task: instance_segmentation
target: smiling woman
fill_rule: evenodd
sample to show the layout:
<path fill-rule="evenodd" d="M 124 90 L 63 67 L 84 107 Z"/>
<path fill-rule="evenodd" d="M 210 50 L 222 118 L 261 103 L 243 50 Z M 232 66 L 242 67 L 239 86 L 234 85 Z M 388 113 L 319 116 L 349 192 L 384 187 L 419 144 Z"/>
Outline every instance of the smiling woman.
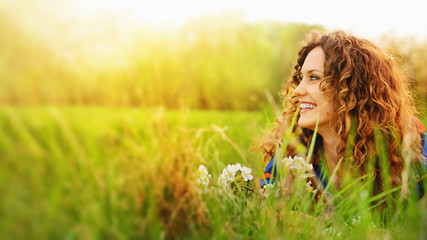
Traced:
<path fill-rule="evenodd" d="M 330 132 L 329 121 L 333 116 L 333 112 L 334 108 L 333 105 L 325 94 L 325 93 L 320 90 L 320 83 L 323 78 L 325 55 L 324 51 L 319 47 L 317 47 L 308 54 L 300 72 L 300 83 L 294 91 L 294 95 L 298 97 L 298 101 L 300 104 L 300 117 L 298 123 L 299 127 L 310 129 L 314 131 L 317 120 L 317 116 L 319 118 L 318 131 L 322 136 Z"/>
<path fill-rule="evenodd" d="M 406 194 L 409 173 L 416 171 L 424 175 L 421 165 L 425 163 L 422 147 L 425 140 L 424 127 L 417 119 L 413 97 L 409 89 L 410 82 L 395 60 L 375 45 L 367 40 L 348 35 L 341 31 L 323 35 L 313 31 L 307 36 L 307 44 L 300 49 L 294 74 L 285 87 L 285 109 L 282 116 L 277 121 L 278 125 L 262 145 L 266 158 L 273 158 L 279 151 L 287 128 L 292 125 L 292 119 L 295 115 L 298 127 L 290 129 L 298 136 L 299 141 L 308 148 L 313 145 L 313 158 L 308 160 L 312 163 L 318 178 L 312 181 L 327 185 L 326 176 L 330 178 L 337 189 L 346 188 L 345 178 L 371 177 L 374 184 L 370 190 L 373 195 L 402 187 L 402 194 Z M 285 157 L 296 153 L 294 146 L 287 146 Z M 271 168 L 273 164 L 269 164 L 264 182 L 270 182 Z M 422 179 L 413 180 L 419 184 L 418 193 L 422 195 Z"/>

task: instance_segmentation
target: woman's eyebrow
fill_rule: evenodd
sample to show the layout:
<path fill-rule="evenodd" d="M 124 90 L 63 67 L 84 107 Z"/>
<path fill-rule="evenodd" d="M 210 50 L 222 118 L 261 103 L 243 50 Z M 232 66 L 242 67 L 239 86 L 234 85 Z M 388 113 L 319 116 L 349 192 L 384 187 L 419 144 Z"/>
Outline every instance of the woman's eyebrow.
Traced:
<path fill-rule="evenodd" d="M 322 74 L 323 74 L 323 71 L 316 69 L 311 69 L 307 71 L 302 71 L 300 72 L 304 72 L 308 74 L 314 72 L 318 72 Z"/>

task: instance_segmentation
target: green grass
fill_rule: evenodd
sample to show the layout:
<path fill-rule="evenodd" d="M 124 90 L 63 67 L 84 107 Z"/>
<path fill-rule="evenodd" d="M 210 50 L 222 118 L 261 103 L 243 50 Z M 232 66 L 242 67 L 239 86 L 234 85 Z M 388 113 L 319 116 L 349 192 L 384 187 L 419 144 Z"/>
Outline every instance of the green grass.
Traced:
<path fill-rule="evenodd" d="M 418 239 L 426 236 L 427 213 L 425 201 L 408 200 L 407 204 L 399 205 L 391 219 L 385 224 L 379 214 L 370 209 L 369 201 L 375 200 L 366 195 L 363 186 L 357 181 L 333 195 L 334 206 L 327 211 L 322 206 L 314 207 L 309 194 L 295 195 L 289 199 L 276 198 L 273 194 L 264 199 L 257 194 L 252 194 L 247 198 L 236 198 L 214 192 L 199 194 L 196 174 L 199 164 L 204 164 L 212 175 L 213 185 L 224 167 L 229 163 L 240 163 L 253 169 L 256 181 L 265 169 L 261 155 L 247 150 L 265 133 L 272 121 L 272 112 L 231 112 L 120 108 L 77 107 L 69 108 L 42 107 L 0 108 L 0 127 L 2 134 L 0 141 L 1 162 L 0 175 L 0 239 L 151 239 L 174 238 L 197 239 L 354 239 Z"/>

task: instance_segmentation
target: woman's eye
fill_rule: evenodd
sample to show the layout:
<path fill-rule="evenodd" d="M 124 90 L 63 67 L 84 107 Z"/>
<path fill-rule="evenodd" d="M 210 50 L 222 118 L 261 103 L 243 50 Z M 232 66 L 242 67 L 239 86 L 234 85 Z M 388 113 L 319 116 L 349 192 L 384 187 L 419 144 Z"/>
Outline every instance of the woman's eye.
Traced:
<path fill-rule="evenodd" d="M 316 75 L 311 75 L 310 78 L 310 80 L 315 81 L 315 80 L 319 80 L 319 77 L 315 76 Z"/>

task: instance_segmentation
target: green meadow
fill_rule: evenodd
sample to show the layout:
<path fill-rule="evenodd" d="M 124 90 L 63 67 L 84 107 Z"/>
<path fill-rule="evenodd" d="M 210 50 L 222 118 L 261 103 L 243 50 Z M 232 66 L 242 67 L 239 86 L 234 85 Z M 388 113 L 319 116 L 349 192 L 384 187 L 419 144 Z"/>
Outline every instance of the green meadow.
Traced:
<path fill-rule="evenodd" d="M 173 238 L 196 239 L 204 238 L 225 239 L 262 239 L 266 238 L 309 239 L 415 239 L 425 235 L 425 229 L 427 209 L 425 203 L 414 198 L 399 206 L 385 224 L 383 216 L 372 209 L 362 187 L 354 184 L 340 193 L 334 209 L 326 210 L 321 206 L 310 207 L 313 203 L 311 198 L 303 195 L 294 196 L 289 199 L 272 196 L 263 197 L 256 191 L 248 196 L 237 198 L 215 192 L 200 193 L 197 181 L 197 171 L 199 164 L 204 164 L 212 175 L 212 182 L 216 186 L 216 179 L 227 164 L 240 163 L 253 169 L 254 180 L 259 179 L 265 166 L 261 156 L 248 150 L 261 136 L 273 112 L 252 112 L 236 111 L 232 112 L 123 108 L 75 107 L 60 108 L 54 107 L 27 107 L 13 108 L 3 107 L 0 112 L 2 166 L 0 172 L 1 205 L 0 226 L 0 238 L 5 239 L 152 239 Z M 255 189 L 260 186 L 255 182 Z"/>
<path fill-rule="evenodd" d="M 219 168 L 228 163 L 241 162 L 261 171 L 264 163 L 247 151 L 265 123 L 265 116 L 257 112 L 175 111 L 158 109 L 150 110 L 134 108 L 115 109 L 92 107 L 73 107 L 67 108 L 45 107 L 27 107 L 23 108 L 2 108 L 0 112 L 0 124 L 3 135 L 1 139 L 2 165 L 0 174 L 1 204 L 1 239 L 57 239 L 142 238 L 151 237 L 155 239 L 167 236 L 166 228 L 173 228 L 172 233 L 205 234 L 206 226 L 198 226 L 197 217 L 198 211 L 207 211 L 197 191 L 195 171 L 201 163 L 211 168 Z M 203 212 L 208 223 L 207 212 Z"/>
<path fill-rule="evenodd" d="M 425 239 L 427 235 L 427 214 L 426 199 L 420 200 L 413 189 L 417 182 L 408 181 L 410 192 L 405 199 L 400 197 L 401 188 L 388 189 L 382 194 L 373 197 L 369 174 L 358 179 L 350 179 L 344 189 L 327 188 L 331 194 L 317 201 L 313 193 L 300 186 L 291 195 L 275 194 L 281 189 L 277 184 L 269 195 L 260 188 L 259 181 L 266 164 L 257 148 L 262 139 L 274 126 L 282 84 L 289 76 L 305 35 L 312 29 L 326 31 L 323 26 L 294 23 L 262 22 L 248 24 L 240 14 L 225 13 L 217 16 L 200 16 L 177 28 L 120 25 L 116 17 L 106 15 L 94 31 L 93 24 L 75 21 L 65 22 L 53 21 L 34 0 L 30 8 L 0 9 L 0 26 L 3 32 L 0 45 L 0 239 Z M 424 64 L 427 60 L 427 44 L 410 38 L 401 39 L 386 35 L 376 41 L 404 66 L 411 78 L 422 121 L 427 124 L 425 113 L 427 75 Z M 246 186 L 234 186 L 232 195 L 224 192 L 217 180 L 226 166 L 238 163 L 252 169 L 253 182 Z M 197 180 L 201 163 L 211 174 L 209 191 L 203 191 Z M 34 14 L 36 25 L 18 18 Z"/>

